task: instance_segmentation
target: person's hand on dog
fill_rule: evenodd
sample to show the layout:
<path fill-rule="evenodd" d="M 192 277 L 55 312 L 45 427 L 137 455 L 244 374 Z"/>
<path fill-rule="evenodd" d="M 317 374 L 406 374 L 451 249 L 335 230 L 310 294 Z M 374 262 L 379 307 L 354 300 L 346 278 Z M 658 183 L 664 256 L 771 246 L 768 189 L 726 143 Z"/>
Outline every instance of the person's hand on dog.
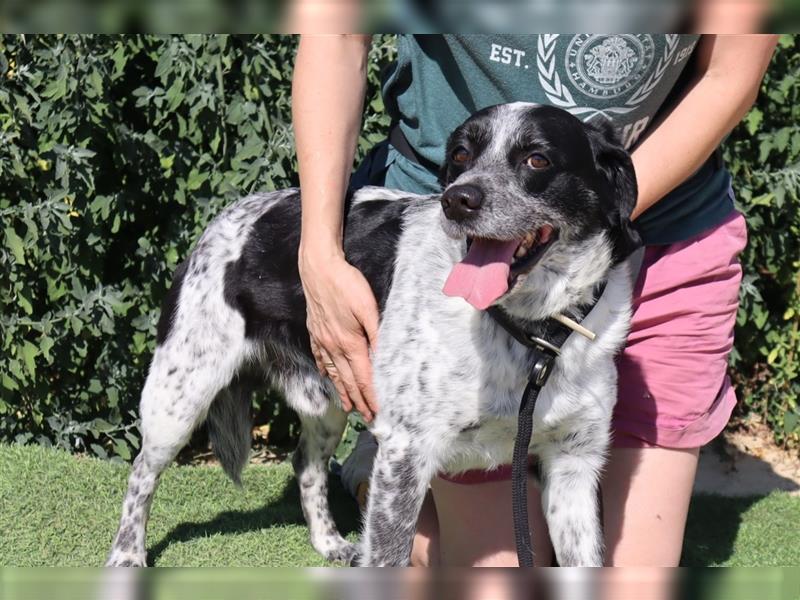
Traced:
<path fill-rule="evenodd" d="M 355 408 L 367 422 L 372 420 L 378 408 L 372 383 L 372 372 L 369 353 L 370 348 L 374 349 L 377 341 L 378 309 L 371 287 L 359 270 L 348 264 L 341 254 L 322 260 L 302 252 L 299 263 L 301 279 L 307 303 L 307 326 L 309 331 L 312 351 L 320 373 L 329 377 L 339 393 L 344 410 L 350 411 Z"/>

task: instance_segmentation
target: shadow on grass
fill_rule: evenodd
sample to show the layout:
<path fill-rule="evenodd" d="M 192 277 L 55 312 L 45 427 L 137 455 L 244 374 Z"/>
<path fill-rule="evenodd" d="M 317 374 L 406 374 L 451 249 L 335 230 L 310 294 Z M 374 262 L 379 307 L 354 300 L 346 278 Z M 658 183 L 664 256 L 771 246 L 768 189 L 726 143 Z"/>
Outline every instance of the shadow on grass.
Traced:
<path fill-rule="evenodd" d="M 745 513 L 775 490 L 794 491 L 800 489 L 795 481 L 776 472 L 773 464 L 757 455 L 738 450 L 725 442 L 724 437 L 720 436 L 708 445 L 702 454 L 697 475 L 700 491 L 696 489 L 691 502 L 685 532 L 681 566 L 696 567 L 719 565 L 728 562 L 734 555 L 734 548 Z M 742 492 L 741 496 L 720 495 L 737 491 Z"/>
<path fill-rule="evenodd" d="M 720 565 L 732 557 L 735 543 L 743 517 L 752 505 L 762 500 L 765 496 L 758 496 L 735 498 L 701 494 L 693 497 L 690 506 L 684 539 L 681 566 L 696 567 Z"/>
<path fill-rule="evenodd" d="M 295 478 L 284 488 L 282 496 L 276 501 L 257 509 L 221 512 L 212 519 L 201 522 L 185 522 L 175 527 L 153 546 L 148 551 L 148 565 L 156 565 L 162 554 L 171 544 L 188 541 L 216 534 L 235 534 L 256 531 L 280 525 L 306 525 L 301 509 L 299 491 Z M 337 476 L 329 476 L 329 498 L 332 514 L 340 532 L 344 537 L 360 529 L 360 518 L 356 503 L 343 488 Z"/>

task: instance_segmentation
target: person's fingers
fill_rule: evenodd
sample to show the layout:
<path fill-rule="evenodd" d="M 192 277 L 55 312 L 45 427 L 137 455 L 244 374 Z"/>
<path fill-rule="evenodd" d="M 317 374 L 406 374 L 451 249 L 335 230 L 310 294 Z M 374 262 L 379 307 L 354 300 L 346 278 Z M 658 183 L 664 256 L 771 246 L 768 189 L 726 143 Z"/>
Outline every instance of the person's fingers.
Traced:
<path fill-rule="evenodd" d="M 314 337 L 310 334 L 310 345 L 313 357 L 315 361 L 318 370 L 321 376 L 326 376 L 326 370 L 324 364 L 324 359 L 322 355 L 321 350 Z"/>
<path fill-rule="evenodd" d="M 362 416 L 366 422 L 370 422 L 373 417 L 372 411 L 365 401 L 360 391 L 353 374 L 349 360 L 343 353 L 332 357 L 339 376 L 351 401 L 355 408 Z"/>
<path fill-rule="evenodd" d="M 377 304 L 373 296 L 369 296 L 367 301 L 362 305 L 356 316 L 367 335 L 369 346 L 373 353 L 376 351 L 378 340 L 379 314 Z"/>
<path fill-rule="evenodd" d="M 348 411 L 355 408 L 369 421 L 377 410 L 377 404 L 371 383 L 371 365 L 368 352 L 367 341 L 365 337 L 354 334 L 350 336 L 350 340 L 339 344 L 328 343 L 324 346 L 318 345 L 319 359 L 326 374 L 330 377 L 342 399 L 343 408 Z M 342 346 L 349 347 L 349 351 L 337 350 Z M 338 348 L 330 352 L 326 348 Z"/>
<path fill-rule="evenodd" d="M 340 401 L 342 408 L 345 412 L 349 412 L 353 410 L 354 406 L 350 400 L 343 382 L 336 368 L 334 367 L 327 373 L 327 377 L 331 380 L 340 398 Z"/>
<path fill-rule="evenodd" d="M 370 295 L 365 303 L 361 305 L 359 312 L 356 316 L 367 335 L 366 341 L 368 341 L 369 347 L 363 346 L 360 350 L 349 357 L 352 369 L 356 378 L 357 383 L 363 397 L 373 413 L 377 413 L 379 407 L 373 385 L 371 363 L 369 351 L 375 352 L 377 343 L 379 320 L 378 308 L 373 296 Z"/>
<path fill-rule="evenodd" d="M 327 373 L 327 377 L 331 380 L 340 398 L 340 402 L 343 410 L 346 412 L 350 412 L 354 409 L 354 405 L 350 400 L 343 382 L 336 368 L 334 367 Z"/>
<path fill-rule="evenodd" d="M 324 347 L 320 347 L 320 352 L 324 373 L 323 375 L 328 377 L 333 384 L 340 398 L 342 409 L 348 412 L 352 411 L 354 406 L 339 370 L 329 354 Z"/>
<path fill-rule="evenodd" d="M 375 395 L 372 383 L 372 370 L 370 358 L 368 353 L 367 342 L 366 338 L 362 338 L 359 349 L 351 351 L 347 356 L 354 379 L 360 393 L 371 413 L 377 413 L 378 405 Z"/>

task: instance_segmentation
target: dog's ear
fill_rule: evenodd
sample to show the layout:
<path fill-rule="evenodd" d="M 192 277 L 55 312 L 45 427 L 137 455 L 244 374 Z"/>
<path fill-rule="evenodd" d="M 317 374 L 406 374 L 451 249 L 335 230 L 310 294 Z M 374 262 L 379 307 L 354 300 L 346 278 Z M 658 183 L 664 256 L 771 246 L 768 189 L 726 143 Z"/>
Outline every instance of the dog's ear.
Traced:
<path fill-rule="evenodd" d="M 614 245 L 614 262 L 621 262 L 642 245 L 641 236 L 629 218 L 636 204 L 638 191 L 633 164 L 629 154 L 620 142 L 611 124 L 605 120 L 600 123 L 587 124 L 587 132 L 598 173 L 601 179 L 600 192 L 604 214 L 611 226 Z"/>

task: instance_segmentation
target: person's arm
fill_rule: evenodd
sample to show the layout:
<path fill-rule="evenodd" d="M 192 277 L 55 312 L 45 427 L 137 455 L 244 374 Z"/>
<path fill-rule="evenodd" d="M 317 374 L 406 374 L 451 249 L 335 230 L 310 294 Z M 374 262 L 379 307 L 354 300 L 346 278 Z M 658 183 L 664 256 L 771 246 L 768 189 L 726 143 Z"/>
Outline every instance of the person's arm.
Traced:
<path fill-rule="evenodd" d="M 777 42 L 777 35 L 702 35 L 697 51 L 697 71 L 683 95 L 649 132 L 632 153 L 639 189 L 638 201 L 632 216 L 634 219 L 684 181 L 701 166 L 743 117 L 756 99 L 761 81 Z"/>
<path fill-rule="evenodd" d="M 318 368 L 332 378 L 346 411 L 355 407 L 369 422 L 377 408 L 372 382 L 368 345 L 374 347 L 377 335 L 378 309 L 372 290 L 363 275 L 345 261 L 342 239 L 344 198 L 355 153 L 366 90 L 366 66 L 371 37 L 359 35 L 303 35 L 300 41 L 294 68 L 292 98 L 292 113 L 299 168 L 302 209 L 301 237 L 298 264 L 307 304 L 307 323 Z"/>

